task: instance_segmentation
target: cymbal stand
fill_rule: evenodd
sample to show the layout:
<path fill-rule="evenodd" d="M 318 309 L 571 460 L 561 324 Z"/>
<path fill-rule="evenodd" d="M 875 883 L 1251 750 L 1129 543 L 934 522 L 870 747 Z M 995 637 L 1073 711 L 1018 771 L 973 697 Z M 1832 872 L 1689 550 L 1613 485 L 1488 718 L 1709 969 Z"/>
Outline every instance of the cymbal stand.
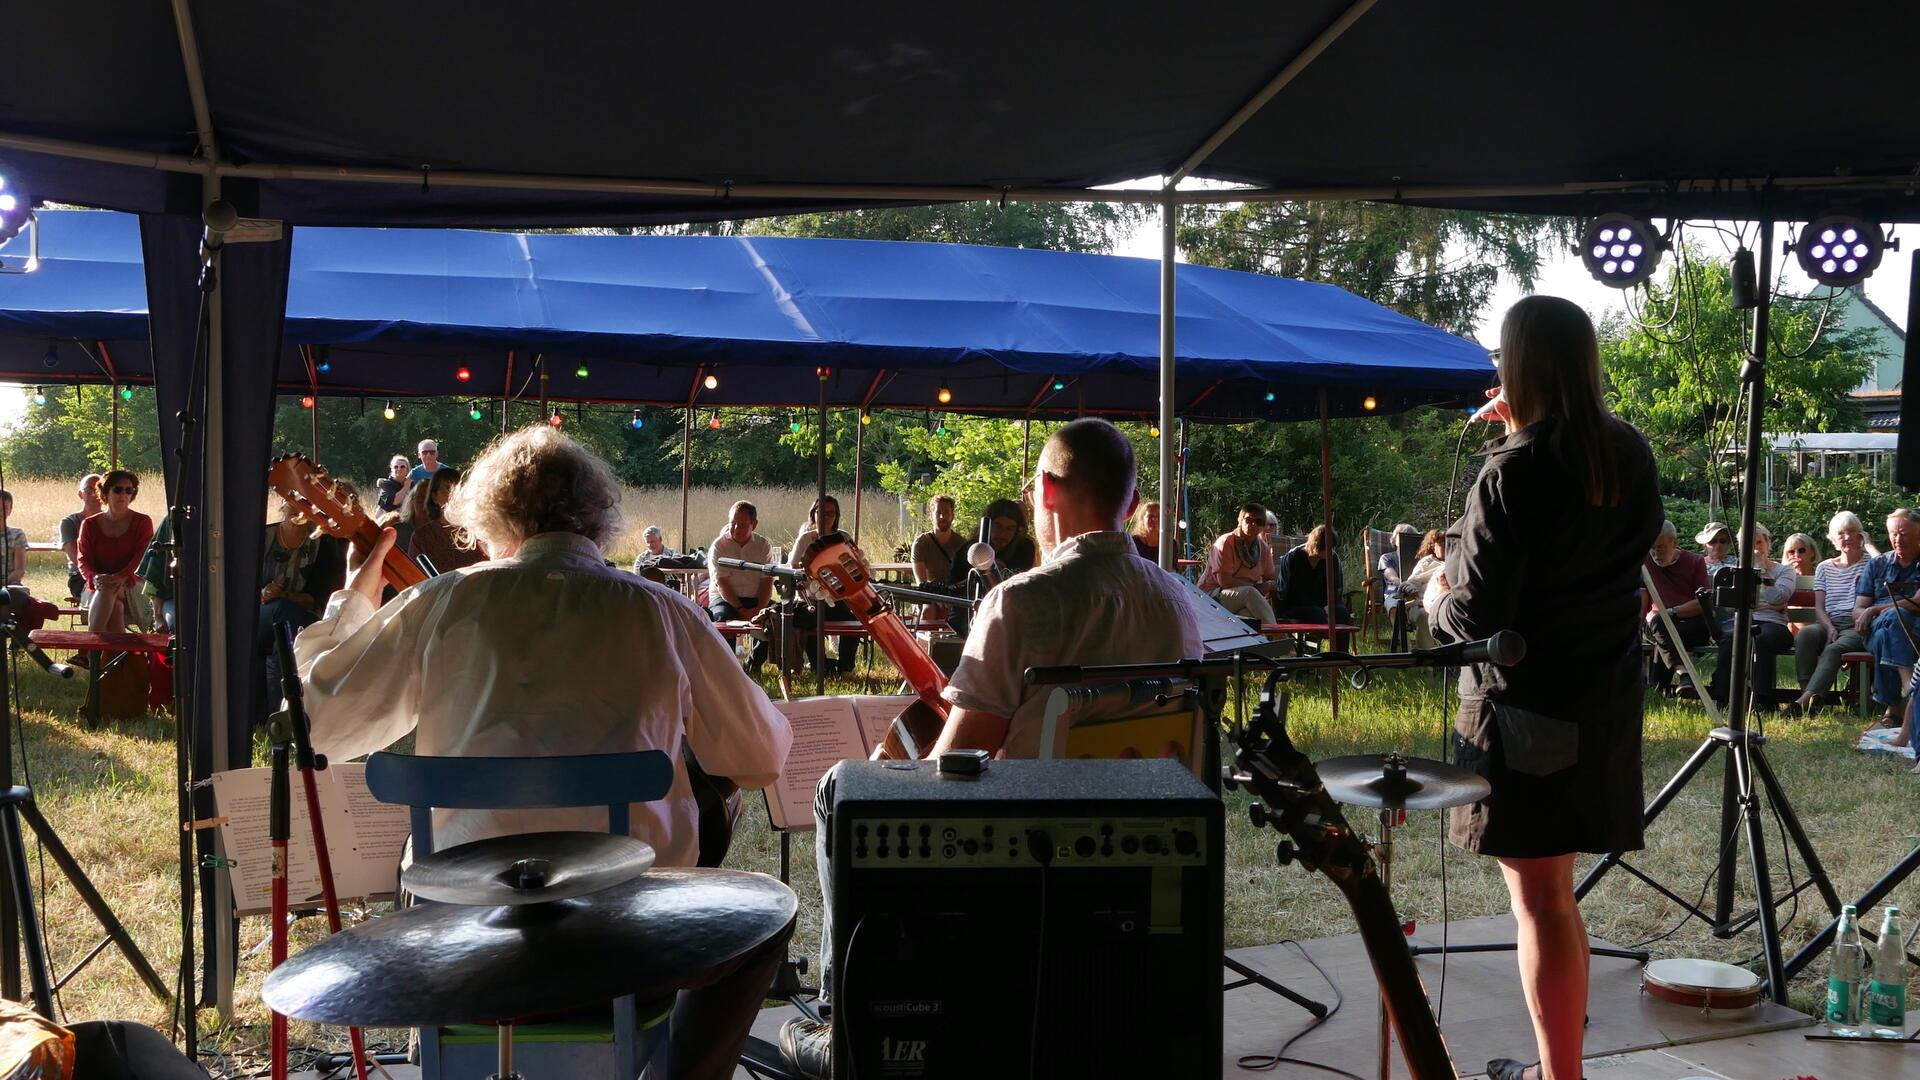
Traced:
<path fill-rule="evenodd" d="M 288 622 L 277 623 L 274 644 L 286 707 L 273 719 L 274 788 L 280 800 L 274 805 L 280 815 L 281 837 L 275 844 L 274 896 L 277 903 L 272 931 L 274 937 L 273 962 L 276 967 L 285 960 L 287 928 L 285 865 L 286 833 L 290 831 L 289 795 L 285 772 L 289 751 L 302 778 L 312 841 L 330 934 L 339 934 L 342 926 L 319 799 L 316 772 L 326 769 L 326 759 L 313 751 L 294 649 L 294 629 Z M 366 1056 L 362 1034 L 358 1027 L 348 1029 L 357 1080 L 367 1080 Z M 285 1019 L 275 1014 L 281 1041 L 274 1062 L 275 1080 L 285 1075 Z"/>
<path fill-rule="evenodd" d="M 1372 850 L 1379 865 L 1382 887 L 1390 893 L 1392 881 L 1391 872 L 1394 851 L 1393 828 L 1406 822 L 1406 811 L 1383 807 L 1379 812 L 1380 826 L 1380 837 Z M 1383 989 L 1381 994 L 1378 1022 L 1378 1080 L 1388 1080 L 1391 1076 L 1391 1030 L 1389 1005 Z"/>
<path fill-rule="evenodd" d="M 513 1063 L 513 1047 L 512 1042 L 514 1025 L 510 1022 L 502 1022 L 497 1025 L 498 1064 L 496 1072 L 490 1080 L 525 1080 L 522 1076 L 515 1071 Z"/>

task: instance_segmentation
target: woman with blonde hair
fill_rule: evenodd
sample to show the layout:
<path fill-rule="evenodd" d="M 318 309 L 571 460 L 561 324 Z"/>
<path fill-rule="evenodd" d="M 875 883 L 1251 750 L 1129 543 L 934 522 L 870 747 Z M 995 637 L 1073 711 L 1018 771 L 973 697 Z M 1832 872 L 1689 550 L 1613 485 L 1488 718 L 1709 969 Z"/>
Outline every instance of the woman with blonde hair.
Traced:
<path fill-rule="evenodd" d="M 488 554 L 476 543 L 464 542 L 458 532 L 446 518 L 445 509 L 461 479 L 461 471 L 451 466 L 443 466 L 427 478 L 415 484 L 408 494 L 401 518 L 413 526 L 405 548 L 408 557 L 417 559 L 423 556 L 433 564 L 436 572 L 443 573 L 484 561 Z"/>
<path fill-rule="evenodd" d="M 1157 500 L 1140 503 L 1129 523 L 1129 534 L 1139 555 L 1158 564 L 1161 527 L 1160 516 L 1160 504 Z"/>
<path fill-rule="evenodd" d="M 1861 519 L 1850 511 L 1839 511 L 1830 520 L 1828 537 L 1839 554 L 1818 564 L 1813 571 L 1816 621 L 1803 627 L 1794 637 L 1795 670 L 1802 688 L 1799 698 L 1783 708 L 1791 715 L 1809 715 L 1817 707 L 1820 697 L 1832 689 L 1846 653 L 1866 650 L 1865 636 L 1853 623 L 1858 583 L 1868 561 L 1866 537 Z"/>
<path fill-rule="evenodd" d="M 1507 433 L 1491 443 L 1462 518 L 1450 525 L 1430 619 L 1437 635 L 1468 641 L 1511 630 L 1526 640 L 1526 658 L 1509 668 L 1481 663 L 1461 671 L 1455 745 L 1456 761 L 1490 782 L 1488 799 L 1452 811 L 1451 842 L 1499 860 L 1517 923 L 1519 969 L 1536 1036 L 1539 1064 L 1500 1058 L 1487 1064 L 1492 1080 L 1577 1080 L 1580 1076 L 1589 964 L 1588 940 L 1571 881 L 1576 852 L 1619 853 L 1642 847 L 1641 731 L 1644 693 L 1639 630 L 1640 567 L 1663 521 L 1656 467 L 1644 438 L 1605 406 L 1596 336 L 1586 313 L 1565 299 L 1533 295 L 1516 303 L 1502 325 L 1496 417 Z"/>

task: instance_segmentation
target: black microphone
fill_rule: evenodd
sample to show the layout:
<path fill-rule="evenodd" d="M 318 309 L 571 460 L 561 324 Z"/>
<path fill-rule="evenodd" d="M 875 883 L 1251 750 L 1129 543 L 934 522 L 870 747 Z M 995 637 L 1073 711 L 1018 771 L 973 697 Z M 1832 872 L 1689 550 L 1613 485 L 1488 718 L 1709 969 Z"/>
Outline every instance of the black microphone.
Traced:
<path fill-rule="evenodd" d="M 1504 667 L 1511 667 L 1522 661 L 1527 653 L 1524 639 L 1515 632 L 1502 630 L 1483 640 L 1458 642 L 1427 650 L 1413 650 L 1412 654 L 1422 666 L 1442 666 L 1451 667 L 1482 663 L 1490 663 Z"/>

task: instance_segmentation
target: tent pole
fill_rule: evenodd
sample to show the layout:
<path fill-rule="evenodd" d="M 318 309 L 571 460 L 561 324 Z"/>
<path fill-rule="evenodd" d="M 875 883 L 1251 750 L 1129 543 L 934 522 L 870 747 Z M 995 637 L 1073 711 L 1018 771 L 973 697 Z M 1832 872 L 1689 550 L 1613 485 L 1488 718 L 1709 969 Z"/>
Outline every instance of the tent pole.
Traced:
<path fill-rule="evenodd" d="M 1184 555 L 1187 548 L 1187 536 L 1188 516 L 1187 508 L 1188 490 L 1188 432 L 1187 421 L 1183 419 L 1179 422 L 1179 438 L 1176 472 L 1176 500 L 1172 508 L 1163 503 L 1161 507 L 1161 531 L 1166 531 L 1169 526 L 1169 513 L 1180 542 L 1180 553 Z"/>
<path fill-rule="evenodd" d="M 864 432 L 867 424 L 860 422 L 861 417 L 856 417 L 855 428 L 855 453 L 853 491 L 854 496 L 853 531 L 853 542 L 858 545 L 861 529 L 863 496 Z"/>
<path fill-rule="evenodd" d="M 548 391 L 548 368 L 544 354 L 537 354 L 535 360 L 538 370 L 538 378 L 540 389 L 540 407 L 538 422 L 546 422 L 550 417 Z"/>
<path fill-rule="evenodd" d="M 817 455 L 817 497 L 824 499 L 827 493 L 827 455 L 828 433 L 827 384 L 825 373 L 826 369 L 822 368 L 818 381 L 819 391 L 818 422 L 819 445 Z"/>
<path fill-rule="evenodd" d="M 200 433 L 202 466 L 201 489 L 205 563 L 203 601 L 206 661 L 209 669 L 208 702 L 211 772 L 217 773 L 251 762 L 233 762 L 229 753 L 233 706 L 229 698 L 229 636 L 224 540 L 226 459 L 219 449 L 225 446 L 224 301 L 224 275 L 218 275 L 205 298 L 207 314 L 205 385 L 189 392 L 204 392 L 204 425 Z M 210 995 L 222 1021 L 232 1019 L 237 955 L 230 875 L 215 872 L 211 875 L 214 979 Z M 221 196 L 219 177 L 207 176 L 203 184 L 203 205 L 210 205 Z M 226 856 L 216 837 L 216 854 Z"/>
<path fill-rule="evenodd" d="M 690 550 L 689 539 L 689 494 L 690 472 L 690 444 L 694 409 L 690 404 L 684 411 L 683 426 L 682 453 L 680 549 L 683 554 Z"/>
<path fill-rule="evenodd" d="M 320 443 L 319 405 L 321 398 L 316 392 L 313 396 L 314 405 L 311 411 L 311 427 L 312 459 L 319 463 L 321 454 Z"/>
<path fill-rule="evenodd" d="M 1023 483 L 1030 473 L 1031 467 L 1030 451 L 1031 447 L 1031 417 L 1029 416 L 1023 422 L 1023 450 L 1021 476 Z"/>
<path fill-rule="evenodd" d="M 1169 187 L 1162 202 L 1160 288 L 1160 348 L 1159 427 L 1163 436 L 1158 440 L 1159 498 L 1164 514 L 1167 507 L 1176 506 L 1173 443 L 1167 436 L 1174 428 L 1176 383 L 1175 336 L 1176 232 L 1177 208 L 1174 192 Z M 1175 565 L 1173 532 L 1163 527 L 1160 533 L 1159 562 L 1162 568 L 1171 571 Z"/>
<path fill-rule="evenodd" d="M 1331 528 L 1332 514 L 1332 474 L 1331 470 L 1329 401 L 1327 389 L 1323 385 L 1319 390 L 1322 520 L 1328 530 L 1329 546 L 1323 554 L 1327 627 L 1326 649 L 1332 650 L 1336 647 L 1337 611 L 1336 560 L 1337 544 Z M 1329 681 L 1331 717 L 1336 723 L 1338 719 L 1339 693 L 1337 672 L 1329 670 Z"/>
<path fill-rule="evenodd" d="M 500 430 L 502 435 L 508 434 L 510 427 L 510 418 L 512 395 L 512 381 L 515 356 L 515 351 L 509 350 L 506 355 L 505 372 L 503 382 L 503 392 L 501 398 Z"/>
<path fill-rule="evenodd" d="M 110 384 L 110 406 L 111 410 L 110 431 L 110 469 L 118 469 L 120 402 L 119 388 L 117 384 Z"/>

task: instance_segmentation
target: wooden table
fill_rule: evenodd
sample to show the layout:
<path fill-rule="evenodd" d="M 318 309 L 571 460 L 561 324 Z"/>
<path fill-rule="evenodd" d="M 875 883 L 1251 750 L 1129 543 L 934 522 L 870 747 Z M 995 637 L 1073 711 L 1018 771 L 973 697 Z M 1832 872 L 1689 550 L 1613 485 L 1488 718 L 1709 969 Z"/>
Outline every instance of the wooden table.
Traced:
<path fill-rule="evenodd" d="M 93 657 L 87 666 L 87 693 L 86 716 L 89 727 L 98 728 L 101 722 L 99 692 L 100 678 L 106 669 L 118 666 L 130 654 L 140 652 L 163 654 L 171 647 L 172 635 L 163 633 L 101 632 L 82 630 L 40 629 L 29 632 L 29 640 L 40 647 L 91 653 Z"/>

